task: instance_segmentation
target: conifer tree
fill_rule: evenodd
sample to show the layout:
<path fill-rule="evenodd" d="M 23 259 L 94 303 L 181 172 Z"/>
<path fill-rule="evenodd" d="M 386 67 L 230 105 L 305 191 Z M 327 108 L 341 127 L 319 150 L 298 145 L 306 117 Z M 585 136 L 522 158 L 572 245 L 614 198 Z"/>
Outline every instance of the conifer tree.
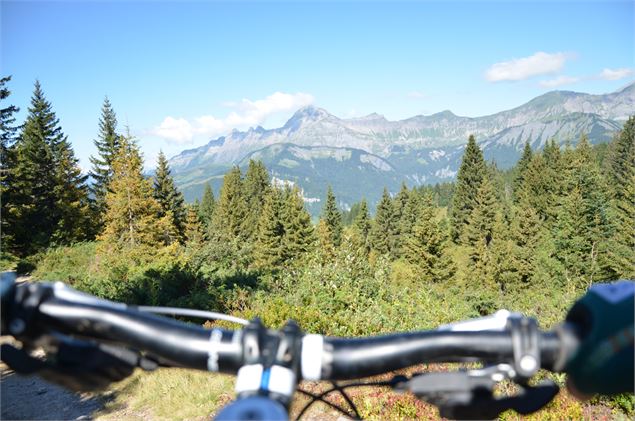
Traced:
<path fill-rule="evenodd" d="M 353 226 L 359 234 L 361 240 L 364 245 L 368 250 L 370 249 L 369 236 L 371 229 L 371 222 L 367 202 L 365 199 L 362 199 L 359 210 L 355 219 L 353 222 Z"/>
<path fill-rule="evenodd" d="M 15 146 L 15 164 L 11 174 L 11 200 L 5 209 L 7 218 L 11 221 L 9 234 L 12 238 L 14 250 L 18 255 L 27 255 L 47 247 L 53 242 L 57 244 L 65 244 L 86 238 L 86 218 L 84 212 L 87 201 L 85 184 L 72 150 L 61 128 L 50 103 L 46 99 L 38 81 L 36 81 L 29 111 L 19 139 Z"/>
<path fill-rule="evenodd" d="M 11 92 L 5 85 L 11 80 L 11 76 L 0 78 L 0 112 L 0 249 L 5 250 L 12 250 L 10 231 L 12 224 L 11 217 L 8 212 L 8 205 L 12 200 L 12 174 L 15 164 L 15 151 L 13 146 L 16 140 L 16 134 L 18 127 L 14 125 L 15 121 L 14 114 L 19 111 L 19 107 L 3 103 L 9 96 Z"/>
<path fill-rule="evenodd" d="M 260 218 L 266 195 L 270 187 L 269 175 L 267 169 L 261 161 L 256 161 L 250 159 L 243 183 L 245 199 L 247 206 L 247 220 L 245 224 L 245 228 L 248 238 L 254 238 L 257 234 L 258 222 Z"/>
<path fill-rule="evenodd" d="M 615 226 L 619 229 L 615 229 L 612 240 L 613 245 L 608 251 L 607 264 L 610 268 L 610 278 L 629 277 L 635 277 L 635 116 L 630 116 L 619 135 L 610 145 L 607 174 L 611 196 L 611 215 Z"/>
<path fill-rule="evenodd" d="M 19 108 L 13 105 L 7 105 L 7 106 L 0 109 L 0 151 L 4 152 L 13 145 L 16 139 L 16 134 L 19 127 L 14 125 L 15 120 L 14 114 L 18 112 Z M 10 96 L 11 92 L 5 85 L 11 80 L 11 76 L 0 78 L 0 101 L 5 101 Z M 4 155 L 2 155 L 2 162 L 4 165 Z"/>
<path fill-rule="evenodd" d="M 514 198 L 517 199 L 517 192 L 521 190 L 521 188 L 524 184 L 525 174 L 530 163 L 531 163 L 533 154 L 530 143 L 529 138 L 525 144 L 522 155 L 516 166 L 514 170 L 514 182 L 513 186 L 514 190 Z"/>
<path fill-rule="evenodd" d="M 265 195 L 265 200 L 258 226 L 256 241 L 254 251 L 256 266 L 263 268 L 274 269 L 282 266 L 285 259 L 283 241 L 285 234 L 283 215 L 283 205 L 280 191 L 275 188 L 270 188 Z"/>
<path fill-rule="evenodd" d="M 211 186 L 208 181 L 205 186 L 204 194 L 198 208 L 198 212 L 199 218 L 202 224 L 205 231 L 209 229 L 213 216 L 215 207 L 215 200 L 213 192 Z"/>
<path fill-rule="evenodd" d="M 457 241 L 463 238 L 463 231 L 475 206 L 476 196 L 481 183 L 486 174 L 486 166 L 483 157 L 482 151 L 476 143 L 474 136 L 471 135 L 462 158 L 462 162 L 458 172 L 450 211 L 450 215 L 452 227 L 453 239 Z"/>
<path fill-rule="evenodd" d="M 370 219 L 370 215 L 368 211 L 368 203 L 363 198 L 359 206 L 359 211 L 357 214 L 357 216 L 353 222 L 353 225 L 357 230 L 364 240 L 364 243 L 368 242 L 368 235 L 370 234 L 371 224 Z"/>
<path fill-rule="evenodd" d="M 393 206 L 395 217 L 399 222 L 397 229 L 397 233 L 400 233 L 400 228 L 402 218 L 411 195 L 404 181 L 399 192 L 395 197 L 393 201 Z"/>
<path fill-rule="evenodd" d="M 293 261 L 298 259 L 315 248 L 315 235 L 314 230 L 309 213 L 306 211 L 301 193 L 296 185 L 292 188 L 286 188 L 283 195 L 282 214 L 284 230 L 283 247 L 283 253 L 285 260 Z"/>
<path fill-rule="evenodd" d="M 185 231 L 185 226 L 186 212 L 183 195 L 177 189 L 174 183 L 166 157 L 161 150 L 158 157 L 157 167 L 154 179 L 154 186 L 153 195 L 159 204 L 160 208 L 158 216 L 162 218 L 170 212 L 172 225 L 174 230 L 177 234 L 176 240 L 184 240 Z"/>
<path fill-rule="evenodd" d="M 397 222 L 394 212 L 393 204 L 387 189 L 384 188 L 383 194 L 377 206 L 375 218 L 370 233 L 370 241 L 373 250 L 380 254 L 390 254 L 394 253 L 396 244 L 396 238 Z"/>
<path fill-rule="evenodd" d="M 204 235 L 198 215 L 198 211 L 196 205 L 187 206 L 186 214 L 186 218 L 185 222 L 184 231 L 185 240 L 187 244 L 196 246 L 201 244 L 203 240 Z"/>
<path fill-rule="evenodd" d="M 142 159 L 136 142 L 132 138 L 124 137 L 120 139 L 120 147 L 112 163 L 113 174 L 107 189 L 105 200 L 106 210 L 104 217 L 104 230 L 99 237 L 106 249 L 147 246 L 153 248 L 165 244 L 165 236 L 171 227 L 169 215 L 159 219 L 160 205 L 154 198 L 151 181 L 144 178 L 142 173 L 143 169 Z"/>
<path fill-rule="evenodd" d="M 214 212 L 211 225 L 210 237 L 227 241 L 238 241 L 238 243 L 244 243 L 248 236 L 248 232 L 244 229 L 247 213 L 247 206 L 243 191 L 243 183 L 240 168 L 235 166 L 224 176 L 223 185 L 221 189 L 219 198 L 214 208 Z"/>
<path fill-rule="evenodd" d="M 405 239 L 403 249 L 403 253 L 406 260 L 412 264 L 423 279 L 434 282 L 440 282 L 448 280 L 453 276 L 455 269 L 453 262 L 446 254 L 446 238 L 437 221 L 426 212 L 426 216 L 418 219 L 413 227 L 412 231 Z"/>
<path fill-rule="evenodd" d="M 83 175 L 79 166 L 79 161 L 75 156 L 71 146 L 65 136 L 55 147 L 54 151 L 55 165 L 55 187 L 54 194 L 56 202 L 55 209 L 55 216 L 56 224 L 51 235 L 51 244 L 60 245 L 68 244 L 90 238 L 96 234 L 90 207 L 88 187 L 86 183 L 87 176 Z"/>
<path fill-rule="evenodd" d="M 476 251 L 479 246 L 489 247 L 493 237 L 493 233 L 494 223 L 497 211 L 497 201 L 488 177 L 484 177 L 478 190 L 473 209 L 464 232 L 463 244 L 469 245 L 472 249 L 471 256 L 473 260 L 476 258 Z"/>
<path fill-rule="evenodd" d="M 335 248 L 339 247 L 341 242 L 342 230 L 342 217 L 336 203 L 336 199 L 333 193 L 331 186 L 328 186 L 327 195 L 321 218 L 324 222 L 324 229 L 328 230 L 330 240 Z"/>
<path fill-rule="evenodd" d="M 99 218 L 101 218 L 105 210 L 105 206 L 104 202 L 107 191 L 107 187 L 113 175 L 113 170 L 112 165 L 121 143 L 119 134 L 117 134 L 117 120 L 115 112 L 108 98 L 106 96 L 102 105 L 98 138 L 93 141 L 97 149 L 97 156 L 91 156 L 90 160 L 92 168 L 89 174 L 93 181 L 91 188 L 95 209 Z"/>
<path fill-rule="evenodd" d="M 508 258 L 513 258 L 515 262 L 515 269 L 518 274 L 518 279 L 521 285 L 528 285 L 535 270 L 535 261 L 537 248 L 541 239 L 542 227 L 542 223 L 538 214 L 531 204 L 529 199 L 522 190 L 517 198 L 518 204 L 514 209 L 514 214 L 511 223 L 509 235 L 514 247 L 513 252 L 508 254 Z"/>
<path fill-rule="evenodd" d="M 614 228 L 608 218 L 608 201 L 605 193 L 607 189 L 601 178 L 599 168 L 591 154 L 591 149 L 587 139 L 583 136 L 575 150 L 567 152 L 564 156 L 567 170 L 564 176 L 567 194 L 563 196 L 557 213 L 555 242 L 558 260 L 563 263 L 568 281 L 579 288 L 587 287 L 593 281 L 606 279 L 609 274 L 609 265 L 607 261 L 607 251 L 612 248 L 611 239 Z"/>

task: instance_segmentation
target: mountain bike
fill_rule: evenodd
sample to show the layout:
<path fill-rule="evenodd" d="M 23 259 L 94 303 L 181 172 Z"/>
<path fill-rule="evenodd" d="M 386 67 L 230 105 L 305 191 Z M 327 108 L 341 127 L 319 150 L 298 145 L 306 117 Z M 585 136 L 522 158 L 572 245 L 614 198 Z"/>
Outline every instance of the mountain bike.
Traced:
<path fill-rule="evenodd" d="M 127 305 L 98 298 L 75 290 L 61 283 L 36 282 L 16 284 L 4 276 L 1 284 L 2 306 L 2 334 L 10 334 L 22 343 L 21 349 L 9 344 L 2 344 L 1 357 L 18 374 L 37 374 L 75 390 L 96 390 L 129 376 L 135 368 L 152 370 L 164 367 L 179 367 L 236 375 L 236 398 L 216 415 L 216 420 L 288 420 L 290 403 L 298 392 L 311 398 L 296 418 L 302 417 L 313 403 L 322 402 L 352 418 L 362 418 L 346 391 L 350 388 L 376 386 L 411 394 L 437 407 L 441 416 L 454 419 L 493 419 L 509 409 L 527 415 L 546 406 L 560 390 L 552 380 L 534 381 L 540 369 L 556 372 L 571 372 L 581 351 L 587 352 L 586 338 L 597 333 L 597 325 L 589 324 L 589 310 L 572 311 L 566 321 L 552 330 L 540 330 L 536 320 L 503 310 L 489 316 L 443 326 L 436 329 L 357 338 L 343 338 L 304 333 L 293 320 L 278 330 L 267 329 L 258 319 L 248 321 L 230 316 L 195 310 Z M 632 314 L 634 283 L 622 281 L 611 294 L 604 292 L 607 302 L 621 318 L 612 316 L 613 321 L 594 352 L 599 353 L 592 365 L 604 361 L 596 371 L 610 377 L 597 391 L 608 393 L 632 391 L 633 353 Z M 479 363 L 451 371 L 396 375 L 385 381 L 364 381 L 360 379 L 426 363 Z M 225 320 L 244 325 L 239 330 L 205 327 L 165 317 L 158 314 Z M 330 381 L 330 387 L 321 394 L 302 389 L 302 381 Z M 494 389 L 504 379 L 517 385 L 518 393 L 511 396 L 498 396 Z M 331 402 L 325 398 L 333 392 L 341 393 L 348 407 Z M 34 347 L 44 347 L 47 359 L 35 358 L 27 352 Z M 607 309 L 595 305 L 595 309 L 607 316 Z"/>

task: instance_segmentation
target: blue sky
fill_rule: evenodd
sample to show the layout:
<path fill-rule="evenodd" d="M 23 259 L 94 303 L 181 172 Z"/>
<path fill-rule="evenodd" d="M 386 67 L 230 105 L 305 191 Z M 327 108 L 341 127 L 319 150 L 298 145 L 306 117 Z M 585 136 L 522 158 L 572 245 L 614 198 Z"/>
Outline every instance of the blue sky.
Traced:
<path fill-rule="evenodd" d="M 549 90 L 562 89 L 593 93 L 613 92 L 634 80 L 635 14 L 634 1 L 495 2 L 457 1 L 365 2 L 123 2 L 29 2 L 1 1 L 1 75 L 12 75 L 10 102 L 22 108 L 19 118 L 24 118 L 35 79 L 39 79 L 84 167 L 88 168 L 102 102 L 106 94 L 115 108 L 122 128 L 126 123 L 138 138 L 150 167 L 160 148 L 169 156 L 204 143 L 235 128 L 242 129 L 260 124 L 266 128 L 278 127 L 302 105 L 315 104 L 342 118 L 378 112 L 393 120 L 450 109 L 458 115 L 480 116 L 515 107 Z"/>

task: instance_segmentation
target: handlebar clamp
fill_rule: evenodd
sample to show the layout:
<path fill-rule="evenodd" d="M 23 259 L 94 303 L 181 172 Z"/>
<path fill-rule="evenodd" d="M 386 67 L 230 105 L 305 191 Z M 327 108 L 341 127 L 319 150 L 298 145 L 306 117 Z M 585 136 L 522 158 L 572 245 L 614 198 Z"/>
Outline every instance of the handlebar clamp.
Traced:
<path fill-rule="evenodd" d="M 507 329 L 511 332 L 514 362 L 513 363 L 516 376 L 524 380 L 529 379 L 538 371 L 541 366 L 539 340 L 539 332 L 538 325 L 535 319 L 532 318 L 512 316 L 508 318 Z"/>

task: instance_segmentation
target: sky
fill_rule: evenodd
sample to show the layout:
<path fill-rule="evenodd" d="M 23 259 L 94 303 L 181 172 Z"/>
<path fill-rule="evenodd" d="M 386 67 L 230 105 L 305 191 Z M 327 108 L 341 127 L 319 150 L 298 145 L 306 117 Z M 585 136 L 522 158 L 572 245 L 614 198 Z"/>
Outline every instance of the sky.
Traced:
<path fill-rule="evenodd" d="M 152 168 L 161 149 L 170 157 L 236 129 L 280 127 L 301 106 L 316 105 L 343 119 L 377 112 L 392 120 L 449 110 L 459 115 L 477 117 L 516 107 L 546 92 L 557 89 L 599 94 L 616 91 L 633 81 L 635 73 L 635 1 L 543 1 L 523 2 L 499 1 L 317 2 L 213 1 L 209 2 L 143 1 L 0 1 L 1 74 L 13 76 L 8 87 L 13 93 L 4 103 L 20 107 L 19 122 L 26 116 L 35 79 L 39 80 L 80 160 L 83 170 L 90 169 L 89 156 L 96 153 L 94 145 L 102 103 L 107 95 L 117 114 L 120 131 L 126 126 L 139 140 L 148 168 Z"/>

